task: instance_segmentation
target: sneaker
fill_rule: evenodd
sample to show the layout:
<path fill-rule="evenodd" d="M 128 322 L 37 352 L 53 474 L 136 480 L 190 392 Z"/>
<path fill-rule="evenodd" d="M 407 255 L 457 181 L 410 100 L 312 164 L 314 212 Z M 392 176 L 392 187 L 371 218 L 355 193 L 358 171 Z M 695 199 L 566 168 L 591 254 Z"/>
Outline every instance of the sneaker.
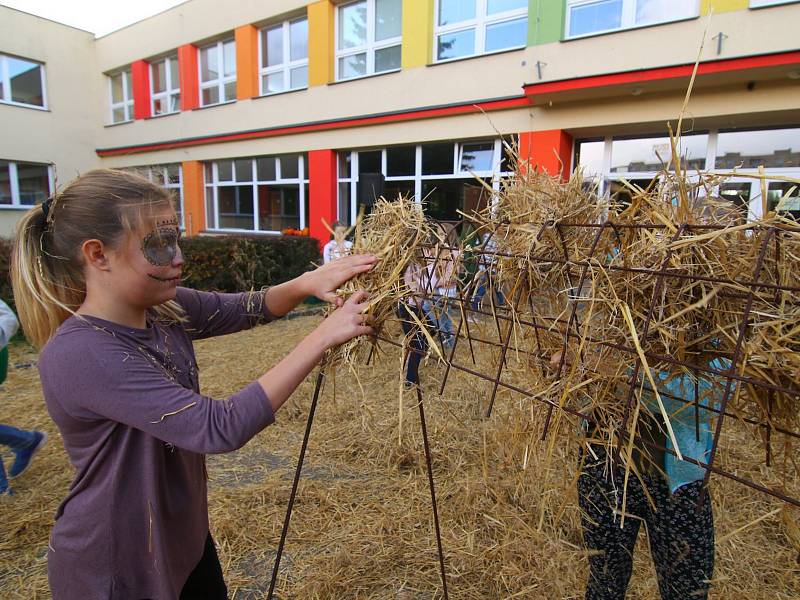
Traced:
<path fill-rule="evenodd" d="M 45 444 L 47 440 L 47 434 L 43 432 L 35 431 L 35 442 L 29 448 L 21 450 L 15 452 L 15 460 L 9 471 L 9 478 L 15 478 L 21 475 L 28 468 L 33 457 Z"/>

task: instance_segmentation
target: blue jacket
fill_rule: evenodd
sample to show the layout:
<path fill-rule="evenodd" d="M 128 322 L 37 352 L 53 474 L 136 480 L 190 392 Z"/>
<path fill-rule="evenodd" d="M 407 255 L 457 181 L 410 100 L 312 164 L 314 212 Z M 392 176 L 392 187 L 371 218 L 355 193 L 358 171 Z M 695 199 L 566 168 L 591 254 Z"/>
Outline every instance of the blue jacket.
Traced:
<path fill-rule="evenodd" d="M 671 375 L 664 371 L 659 371 L 656 379 L 664 406 L 681 452 L 683 456 L 705 463 L 710 457 L 714 433 L 713 424 L 717 413 L 703 408 L 710 406 L 718 410 L 726 384 L 725 378 L 719 375 L 699 374 L 698 397 L 699 409 L 695 410 L 694 400 L 695 384 L 693 377 L 687 374 L 681 375 Z M 695 464 L 678 459 L 676 455 L 666 452 L 664 468 L 670 489 L 673 493 L 682 486 L 704 478 L 705 469 Z M 654 394 L 645 392 L 643 396 L 644 404 L 652 414 L 661 416 L 661 412 Z M 719 372 L 730 368 L 731 364 L 728 359 L 716 358 L 709 362 L 709 367 Z M 666 447 L 670 450 L 675 450 L 669 435 L 667 435 Z M 696 411 L 699 424 L 699 440 L 697 435 L 695 416 Z M 681 398 L 687 402 L 663 395 L 665 393 Z M 735 381 L 731 388 L 731 393 L 735 392 Z"/>

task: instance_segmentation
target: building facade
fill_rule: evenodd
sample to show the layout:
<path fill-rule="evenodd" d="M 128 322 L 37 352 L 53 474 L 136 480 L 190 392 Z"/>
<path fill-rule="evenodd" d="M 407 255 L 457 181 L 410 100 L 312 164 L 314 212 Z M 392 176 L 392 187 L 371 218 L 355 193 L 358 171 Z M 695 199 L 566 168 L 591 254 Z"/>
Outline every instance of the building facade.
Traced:
<path fill-rule="evenodd" d="M 521 159 L 552 173 L 580 170 L 611 194 L 621 180 L 650 181 L 669 154 L 667 123 L 676 123 L 698 55 L 699 64 L 683 127 L 682 153 L 688 168 L 746 174 L 764 166 L 770 172 L 800 177 L 800 2 L 781 0 L 277 0 L 190 1 L 102 37 L 0 6 L 0 235 L 9 235 L 21 212 L 79 173 L 97 167 L 136 168 L 175 191 L 186 234 L 262 233 L 268 235 L 306 227 L 321 241 L 329 237 L 324 222 L 355 220 L 359 203 L 378 193 L 415 195 L 432 216 L 445 219 L 485 204 L 510 168 L 507 145 L 517 146 Z M 719 190 L 752 216 L 759 215 L 761 186 L 745 177 L 732 177 Z M 796 192 L 785 182 L 770 181 L 767 192 L 771 204 Z"/>

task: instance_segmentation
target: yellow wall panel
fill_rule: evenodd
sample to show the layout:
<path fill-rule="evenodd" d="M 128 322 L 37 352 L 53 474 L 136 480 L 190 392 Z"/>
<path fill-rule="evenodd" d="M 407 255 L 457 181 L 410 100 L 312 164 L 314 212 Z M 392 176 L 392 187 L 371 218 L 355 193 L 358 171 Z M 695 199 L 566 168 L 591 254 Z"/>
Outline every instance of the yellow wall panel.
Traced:
<path fill-rule="evenodd" d="M 402 33 L 402 55 L 401 64 L 403 69 L 423 66 L 432 62 L 432 48 L 434 9 L 434 0 L 403 0 Z"/>
<path fill-rule="evenodd" d="M 309 31 L 308 35 L 309 49 L 309 86 L 325 85 L 333 81 L 334 75 L 333 65 L 334 55 L 334 12 L 335 8 L 331 0 L 320 0 L 309 5 L 307 9 Z"/>
<path fill-rule="evenodd" d="M 701 0 L 700 11 L 700 15 L 707 15 L 712 7 L 714 14 L 733 11 L 746 10 L 749 6 L 749 0 Z"/>

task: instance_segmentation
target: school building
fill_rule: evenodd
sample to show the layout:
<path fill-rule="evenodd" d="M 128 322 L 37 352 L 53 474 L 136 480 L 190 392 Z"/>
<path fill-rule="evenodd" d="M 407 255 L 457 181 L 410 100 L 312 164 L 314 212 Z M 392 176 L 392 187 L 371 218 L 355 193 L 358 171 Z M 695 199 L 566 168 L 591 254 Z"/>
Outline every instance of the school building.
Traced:
<path fill-rule="evenodd" d="M 322 221 L 354 221 L 359 204 L 376 194 L 424 197 L 429 214 L 444 220 L 484 204 L 510 168 L 502 140 L 516 142 L 522 159 L 552 173 L 578 168 L 612 193 L 618 180 L 649 181 L 669 154 L 667 124 L 679 115 L 696 59 L 701 58 L 684 123 L 683 152 L 690 169 L 756 172 L 761 164 L 770 172 L 800 177 L 800 2 L 793 0 L 233 0 L 191 0 L 103 37 L 0 6 L 0 235 L 9 235 L 24 209 L 44 199 L 58 184 L 94 167 L 137 168 L 176 192 L 186 234 L 274 233 L 307 227 L 319 240 L 329 237 Z M 761 210 L 761 185 L 742 177 L 729 180 L 719 192 L 755 215 Z M 766 191 L 771 204 L 791 190 L 788 184 L 773 180 Z"/>

